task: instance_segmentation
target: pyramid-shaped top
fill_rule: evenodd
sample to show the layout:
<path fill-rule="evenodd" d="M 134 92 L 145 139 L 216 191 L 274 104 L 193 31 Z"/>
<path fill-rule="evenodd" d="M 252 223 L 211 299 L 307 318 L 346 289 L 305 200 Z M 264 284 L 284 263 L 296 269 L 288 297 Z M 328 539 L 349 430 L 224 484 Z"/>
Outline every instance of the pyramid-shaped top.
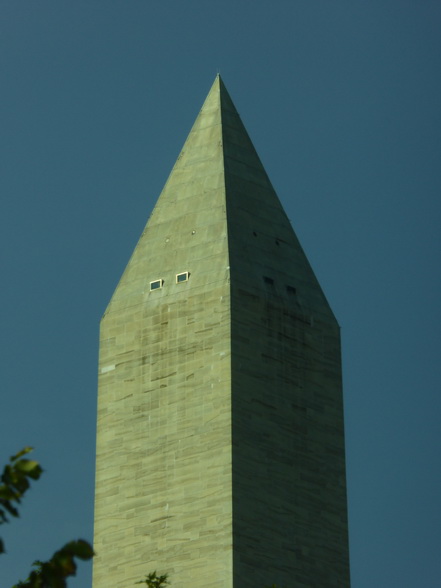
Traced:
<path fill-rule="evenodd" d="M 148 568 L 168 572 L 179 587 L 255 588 L 275 581 L 280 586 L 298 585 L 343 588 L 349 587 L 339 328 L 223 82 L 218 75 L 193 126 L 101 322 L 100 341 L 95 530 L 94 588 L 120 587 L 136 581 Z"/>
<path fill-rule="evenodd" d="M 265 201 L 259 201 L 259 207 L 271 205 L 273 209 L 279 209 L 281 214 L 284 215 L 282 208 L 272 188 L 268 178 L 245 128 L 219 74 L 215 80 L 178 158 L 149 222 L 150 225 L 162 221 L 162 210 L 168 206 L 173 206 L 178 213 L 175 207 L 188 196 L 187 191 L 180 189 L 185 185 L 191 184 L 196 190 L 201 186 L 207 194 L 214 184 L 209 180 L 221 173 L 224 177 L 225 185 L 231 178 L 235 183 L 237 198 L 241 198 L 240 186 L 246 181 L 250 181 L 257 185 L 272 191 L 272 196 L 267 195 Z M 247 203 L 254 207 L 259 196 L 256 192 L 254 202 Z M 229 199 L 230 193 L 227 193 L 225 198 Z"/>
<path fill-rule="evenodd" d="M 198 265 L 197 279 L 193 280 L 193 286 L 202 285 L 215 279 L 213 273 L 230 271 L 232 286 L 254 291 L 262 289 L 262 275 L 269 277 L 276 285 L 274 291 L 277 295 L 277 283 L 281 283 L 284 296 L 288 284 L 298 293 L 297 302 L 301 305 L 303 300 L 309 307 L 317 305 L 329 307 L 246 130 L 219 74 L 215 80 L 166 183 L 112 300 L 111 306 L 118 300 L 124 304 L 133 304 L 135 295 L 146 291 L 151 280 L 176 273 L 185 267 L 194 269 Z"/>

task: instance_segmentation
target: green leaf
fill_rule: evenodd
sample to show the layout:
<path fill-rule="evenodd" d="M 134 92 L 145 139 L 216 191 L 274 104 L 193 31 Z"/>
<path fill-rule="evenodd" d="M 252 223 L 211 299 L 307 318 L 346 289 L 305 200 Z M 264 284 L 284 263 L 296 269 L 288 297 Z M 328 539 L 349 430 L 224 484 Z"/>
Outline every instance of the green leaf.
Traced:
<path fill-rule="evenodd" d="M 37 561 L 32 565 L 36 568 L 31 572 L 27 580 L 16 585 L 14 588 L 67 588 L 66 578 L 76 575 L 77 565 L 74 558 L 77 557 L 81 559 L 90 559 L 94 554 L 93 550 L 90 544 L 83 540 L 77 540 L 68 543 L 54 554 L 50 560 L 46 562 Z"/>
<path fill-rule="evenodd" d="M 16 460 L 26 454 L 32 451 L 33 451 L 34 448 L 29 446 L 27 446 L 24 448 L 15 455 L 10 457 L 10 461 L 12 462 Z"/>
<path fill-rule="evenodd" d="M 92 558 L 94 554 L 93 548 L 87 541 L 79 539 L 80 540 L 73 541 L 65 545 L 64 550 L 70 553 L 74 556 L 79 558 L 83 560 L 88 560 Z"/>
<path fill-rule="evenodd" d="M 11 500 L 16 498 L 16 492 L 15 492 L 9 487 L 3 484 L 4 485 L 0 485 L 0 501 L 3 500 Z"/>
<path fill-rule="evenodd" d="M 26 447 L 10 458 L 10 463 L 5 466 L 0 477 L 0 525 L 8 522 L 8 515 L 15 517 L 19 517 L 19 512 L 16 505 L 20 504 L 23 496 L 30 487 L 30 479 L 37 480 L 41 475 L 43 470 L 37 461 L 22 458 L 22 456 L 27 454 L 33 449 L 30 447 Z M 2 551 L 4 551 L 4 546 L 2 543 Z"/>
<path fill-rule="evenodd" d="M 165 574 L 161 576 L 157 576 L 156 571 L 155 571 L 147 575 L 146 574 L 146 578 L 135 583 L 138 584 L 145 584 L 149 588 L 161 588 L 170 583 L 168 581 L 168 576 L 169 575 Z"/>
<path fill-rule="evenodd" d="M 35 480 L 39 478 L 43 470 L 37 461 L 25 459 L 20 459 L 22 460 L 17 461 L 15 465 L 16 470 L 23 473 L 28 476 Z"/>
<path fill-rule="evenodd" d="M 19 517 L 19 513 L 17 509 L 10 504 L 9 501 L 5 501 L 5 502 L 3 505 L 4 507 L 9 513 L 10 514 L 15 517 Z M 2 511 L 2 518 L 3 518 L 5 522 L 8 520 L 6 516 L 3 513 L 5 511 Z"/>

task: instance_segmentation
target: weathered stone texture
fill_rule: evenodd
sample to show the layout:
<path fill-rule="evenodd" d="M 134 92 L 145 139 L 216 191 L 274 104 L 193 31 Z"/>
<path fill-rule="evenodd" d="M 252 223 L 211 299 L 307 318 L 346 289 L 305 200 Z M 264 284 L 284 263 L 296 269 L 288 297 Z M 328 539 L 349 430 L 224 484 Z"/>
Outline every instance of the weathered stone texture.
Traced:
<path fill-rule="evenodd" d="M 101 322 L 96 485 L 94 588 L 127 587 L 153 569 L 170 574 L 173 588 L 254 588 L 275 582 L 284 588 L 295 586 L 348 588 L 349 578 L 339 328 L 222 82 L 217 78 L 188 138 Z M 188 281 L 176 283 L 176 274 L 189 271 Z M 150 292 L 150 281 L 161 280 L 162 287 Z"/>

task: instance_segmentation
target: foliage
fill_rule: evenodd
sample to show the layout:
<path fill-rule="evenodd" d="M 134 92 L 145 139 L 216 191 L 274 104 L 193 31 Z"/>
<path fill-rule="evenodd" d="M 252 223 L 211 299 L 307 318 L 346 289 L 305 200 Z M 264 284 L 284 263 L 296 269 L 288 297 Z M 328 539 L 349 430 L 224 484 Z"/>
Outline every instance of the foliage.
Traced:
<path fill-rule="evenodd" d="M 25 447 L 23 450 L 10 458 L 10 462 L 5 467 L 0 479 L 0 524 L 8 522 L 7 513 L 14 517 L 18 517 L 19 513 L 17 508 L 14 504 L 20 504 L 21 499 L 30 486 L 30 479 L 37 480 L 43 471 L 38 462 L 21 457 L 32 451 L 32 447 Z M 4 544 L 0 538 L 0 553 L 4 553 Z"/>
<path fill-rule="evenodd" d="M 148 588 L 162 588 L 165 584 L 169 584 L 168 579 L 168 575 L 166 574 L 162 576 L 157 576 L 155 571 L 149 574 L 145 579 L 135 583 L 138 584 L 146 584 Z M 265 588 L 279 588 L 275 583 L 270 586 L 266 586 Z"/>
<path fill-rule="evenodd" d="M 135 583 L 138 584 L 146 584 L 148 588 L 161 588 L 169 583 L 167 578 L 169 578 L 167 574 L 161 576 L 157 576 L 156 571 L 155 571 L 147 575 L 145 579 Z"/>
<path fill-rule="evenodd" d="M 90 544 L 83 540 L 76 540 L 68 543 L 60 550 L 56 552 L 48 562 L 42 562 L 38 561 L 33 564 L 35 568 L 30 574 L 29 578 L 24 582 L 20 582 L 12 588 L 66 588 L 66 578 L 75 575 L 77 566 L 74 560 L 75 557 L 84 560 L 88 560 L 92 558 L 94 554 L 93 550 Z"/>
<path fill-rule="evenodd" d="M 76 540 L 68 543 L 54 554 L 50 560 L 46 562 L 37 561 L 33 563 L 34 568 L 25 582 L 20 582 L 12 588 L 66 588 L 66 578 L 75 575 L 77 567 L 75 559 L 89 560 L 95 555 L 90 544 L 83 540 Z M 38 462 L 22 457 L 32 451 L 32 447 L 27 447 L 10 458 L 10 462 L 5 467 L 0 479 L 0 525 L 9 521 L 7 515 L 18 517 L 19 513 L 17 507 L 25 493 L 30 487 L 30 480 L 38 480 L 43 471 Z M 0 538 L 0 553 L 4 553 L 4 544 Z"/>

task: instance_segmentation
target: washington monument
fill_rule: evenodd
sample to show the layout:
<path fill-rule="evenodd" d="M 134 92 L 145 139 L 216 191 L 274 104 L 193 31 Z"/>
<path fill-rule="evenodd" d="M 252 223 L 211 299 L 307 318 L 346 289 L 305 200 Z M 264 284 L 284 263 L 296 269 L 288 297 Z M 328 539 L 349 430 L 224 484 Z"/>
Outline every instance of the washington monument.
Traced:
<path fill-rule="evenodd" d="M 281 588 L 349 588 L 349 569 L 343 409 L 339 327 L 221 78 L 217 76 L 142 234 L 101 321 L 96 478 L 94 588 L 128 588 L 153 570 L 168 574 L 172 588 L 263 588 L 274 583 Z"/>

